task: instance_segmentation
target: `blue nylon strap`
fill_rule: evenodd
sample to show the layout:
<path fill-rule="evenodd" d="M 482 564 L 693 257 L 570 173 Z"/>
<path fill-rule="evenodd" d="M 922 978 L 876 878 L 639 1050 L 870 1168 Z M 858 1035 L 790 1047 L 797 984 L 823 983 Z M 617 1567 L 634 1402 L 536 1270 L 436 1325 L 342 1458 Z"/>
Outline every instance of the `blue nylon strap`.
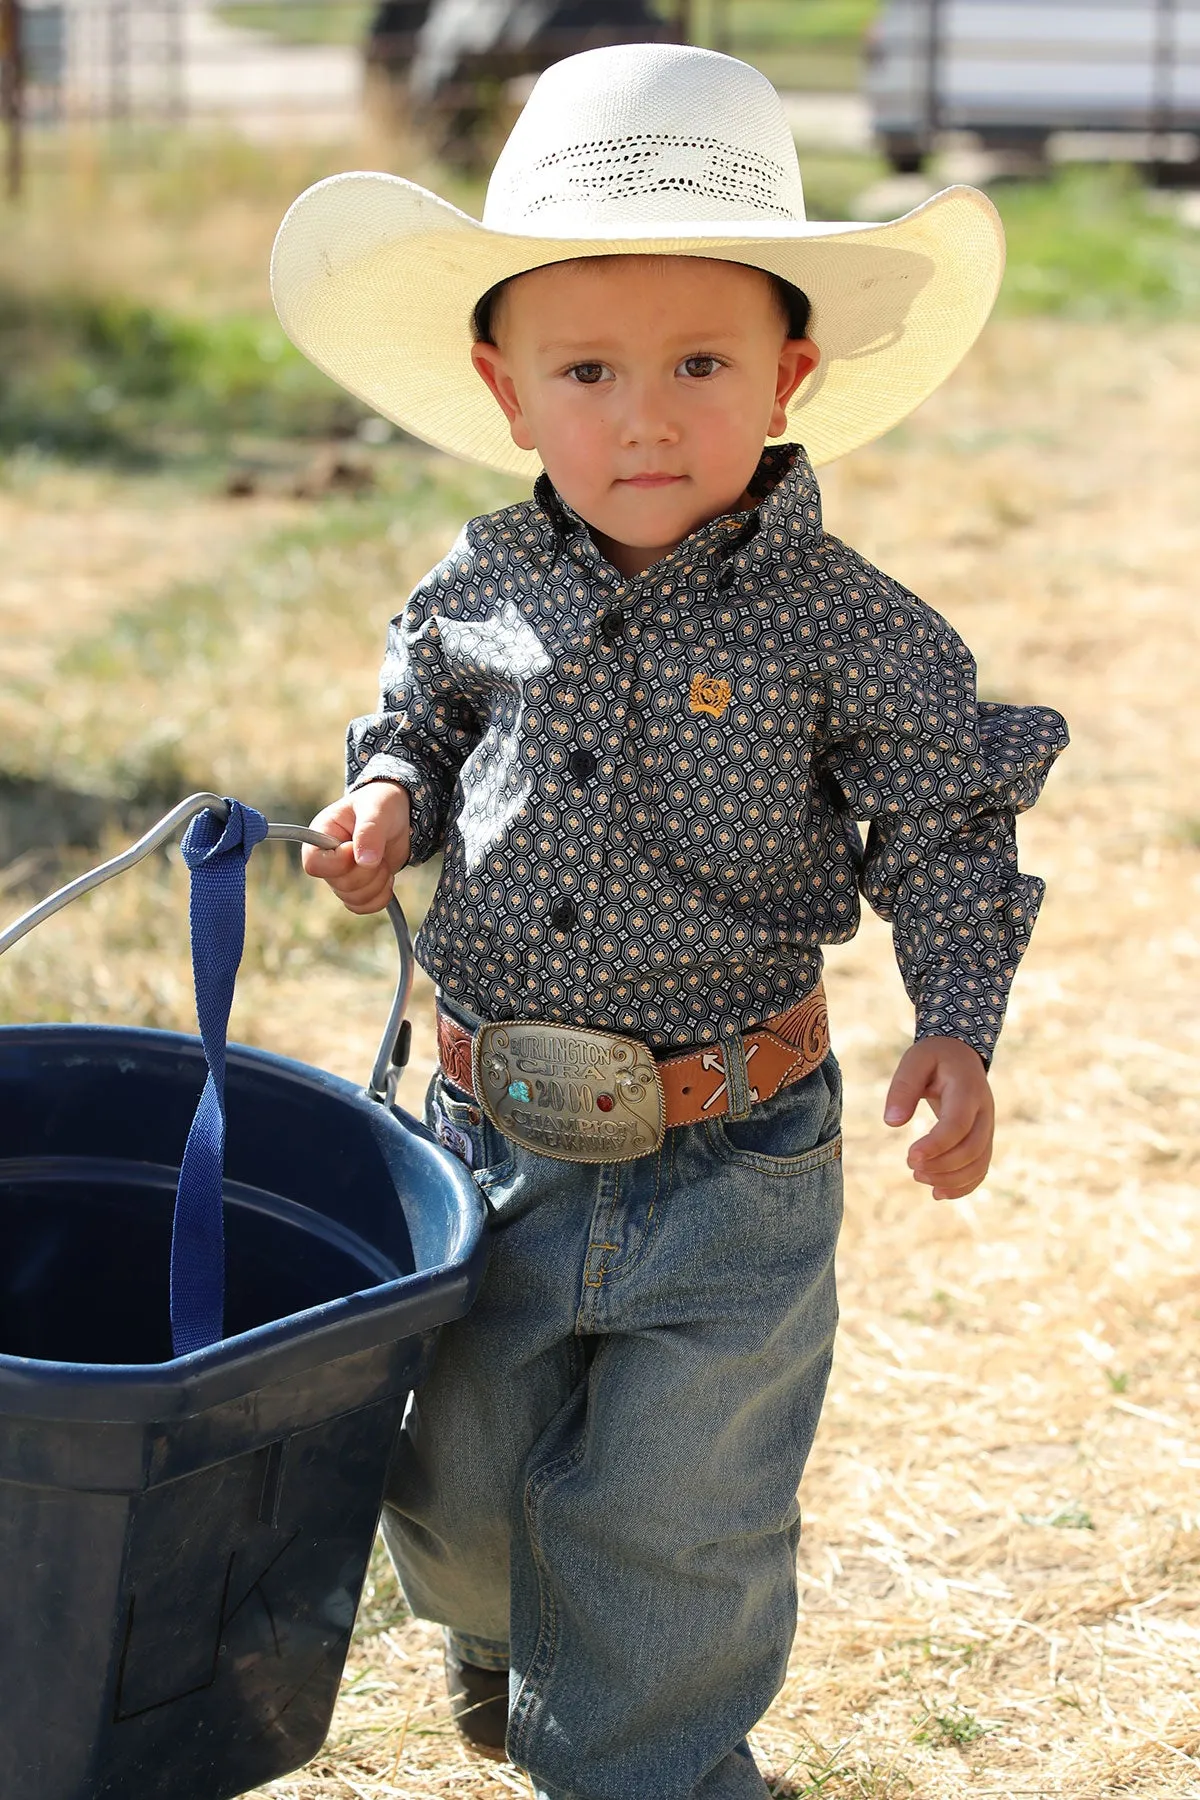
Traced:
<path fill-rule="evenodd" d="M 224 1169 L 226 1037 L 236 975 L 243 951 L 245 918 L 245 865 L 254 846 L 267 835 L 267 820 L 261 813 L 230 799 L 228 819 L 223 823 L 208 809 L 193 819 L 181 843 L 182 854 L 191 872 L 191 936 L 197 1015 L 208 1071 L 182 1160 L 178 1182 L 171 1252 L 170 1312 L 174 1355 L 182 1356 L 219 1340 L 223 1334 L 224 1289 L 223 1174 Z"/>

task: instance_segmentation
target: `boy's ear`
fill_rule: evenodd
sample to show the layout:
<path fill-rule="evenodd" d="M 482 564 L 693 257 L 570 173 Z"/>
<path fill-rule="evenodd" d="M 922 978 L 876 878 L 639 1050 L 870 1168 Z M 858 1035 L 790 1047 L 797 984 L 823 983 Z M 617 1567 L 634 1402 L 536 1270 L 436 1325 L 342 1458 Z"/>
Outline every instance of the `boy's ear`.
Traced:
<path fill-rule="evenodd" d="M 471 357 L 473 365 L 491 392 L 507 418 L 514 443 L 523 450 L 535 450 L 536 446 L 523 413 L 515 383 L 500 349 L 494 344 L 478 342 L 472 346 Z"/>
<path fill-rule="evenodd" d="M 767 435 L 774 437 L 781 436 L 787 429 L 787 406 L 802 382 L 817 366 L 820 360 L 819 347 L 808 337 L 801 339 L 787 338 L 780 351 L 775 399 Z"/>

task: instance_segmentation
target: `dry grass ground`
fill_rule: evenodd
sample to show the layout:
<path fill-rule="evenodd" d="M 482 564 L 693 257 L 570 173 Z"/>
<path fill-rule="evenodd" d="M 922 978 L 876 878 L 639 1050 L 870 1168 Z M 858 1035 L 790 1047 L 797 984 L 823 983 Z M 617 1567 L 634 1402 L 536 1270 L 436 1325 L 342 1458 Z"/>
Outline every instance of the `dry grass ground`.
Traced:
<path fill-rule="evenodd" d="M 1200 333 L 1183 326 L 1147 330 L 1009 322 L 996 326 L 952 383 L 892 439 L 826 472 L 827 521 L 948 614 L 978 652 L 985 694 L 1061 706 L 1075 742 L 1021 831 L 1024 864 L 1049 878 L 1049 895 L 996 1062 L 999 1150 L 985 1191 L 938 1207 L 904 1177 L 903 1146 L 879 1124 L 884 1088 L 908 1022 L 885 931 L 874 922 L 830 961 L 835 1040 L 847 1072 L 847 1222 L 841 1266 L 844 1321 L 829 1402 L 806 1480 L 799 1631 L 786 1685 L 755 1738 L 778 1795 L 843 1800 L 1200 1795 L 1200 1030 L 1196 993 L 1200 954 L 1200 693 L 1195 594 L 1200 555 Z M 401 500 L 390 543 L 332 526 L 295 555 L 286 680 L 267 667 L 283 630 L 254 584 L 255 557 L 295 520 L 281 503 L 232 503 L 147 481 L 114 495 L 101 479 L 31 469 L 0 493 L 5 555 L 0 596 L 6 738 L 19 729 L 45 768 L 64 722 L 78 758 L 181 710 L 219 773 L 253 801 L 264 784 L 279 793 L 294 756 L 308 785 L 337 781 L 337 721 L 370 702 L 382 622 L 464 502 L 495 503 L 495 484 L 433 465 L 385 473 Z M 329 1748 L 309 1769 L 266 1790 L 277 1800 L 488 1800 L 530 1792 L 523 1776 L 469 1760 L 447 1725 L 433 1628 L 406 1620 L 382 1564 L 362 1615 Z M 361 1077 L 385 997 L 387 946 L 371 927 L 344 918 L 274 866 L 262 869 L 238 1032 Z M 179 871 L 162 864 L 96 896 L 13 953 L 0 970 L 0 1017 L 131 1017 L 187 1026 Z M 180 640 L 155 685 L 144 659 L 94 658 L 115 613 L 176 606 L 180 557 L 237 600 L 241 652 L 254 672 L 221 701 L 221 653 Z M 414 1106 L 431 1060 L 428 989 L 417 995 L 417 1055 L 405 1089 Z"/>
<path fill-rule="evenodd" d="M 429 159 L 420 146 L 390 128 L 383 133 L 367 115 L 353 141 L 309 141 L 301 134 L 259 146 L 232 132 L 131 133 L 111 140 L 87 130 L 48 135 L 32 144 L 28 202 L 19 212 L 5 214 L 0 266 L 9 282 L 20 288 L 136 295 L 141 303 L 212 316 L 264 311 L 268 258 L 275 229 L 290 200 L 308 184 L 338 170 L 355 167 L 392 169 L 445 190 L 468 204 L 478 198 L 478 184 L 462 184 Z"/>

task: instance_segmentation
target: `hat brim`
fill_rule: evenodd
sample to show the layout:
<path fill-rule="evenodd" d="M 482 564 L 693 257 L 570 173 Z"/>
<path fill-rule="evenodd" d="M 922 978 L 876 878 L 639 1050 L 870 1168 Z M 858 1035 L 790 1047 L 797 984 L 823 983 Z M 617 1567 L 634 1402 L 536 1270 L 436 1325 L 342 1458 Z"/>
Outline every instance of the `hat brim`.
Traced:
<path fill-rule="evenodd" d="M 384 417 L 438 448 L 503 472 L 534 476 L 541 466 L 537 456 L 512 444 L 505 418 L 470 363 L 472 308 L 498 282 L 554 262 L 608 254 L 683 255 L 746 263 L 773 272 L 804 291 L 812 302 L 812 335 L 823 353 L 819 370 L 801 385 L 789 408 L 787 436 L 802 440 L 813 464 L 823 464 L 880 436 L 910 413 L 945 379 L 975 341 L 994 303 L 1005 261 L 1001 221 L 987 196 L 969 187 L 951 187 L 897 220 L 882 223 L 766 222 L 748 232 L 690 221 L 676 229 L 558 238 L 497 232 L 407 179 L 376 172 L 351 172 L 321 181 L 297 198 L 281 224 L 272 256 L 272 293 L 287 335 L 314 364 Z"/>

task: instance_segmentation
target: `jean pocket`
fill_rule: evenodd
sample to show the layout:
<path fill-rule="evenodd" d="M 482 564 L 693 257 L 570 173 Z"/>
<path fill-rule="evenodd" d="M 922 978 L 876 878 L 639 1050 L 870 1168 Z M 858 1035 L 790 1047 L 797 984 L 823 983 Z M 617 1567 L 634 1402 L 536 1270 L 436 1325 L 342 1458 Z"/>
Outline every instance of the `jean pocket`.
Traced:
<path fill-rule="evenodd" d="M 512 1147 L 508 1140 L 489 1120 L 474 1097 L 452 1084 L 438 1070 L 432 1079 L 426 1098 L 426 1123 L 439 1141 L 466 1165 L 479 1185 L 485 1186 L 508 1171 L 512 1165 Z"/>
<path fill-rule="evenodd" d="M 712 1146 L 724 1160 L 770 1175 L 795 1177 L 840 1159 L 842 1149 L 841 1126 L 841 1079 L 836 1062 L 831 1053 L 813 1073 L 752 1108 L 746 1119 L 719 1118 L 707 1126 Z"/>

